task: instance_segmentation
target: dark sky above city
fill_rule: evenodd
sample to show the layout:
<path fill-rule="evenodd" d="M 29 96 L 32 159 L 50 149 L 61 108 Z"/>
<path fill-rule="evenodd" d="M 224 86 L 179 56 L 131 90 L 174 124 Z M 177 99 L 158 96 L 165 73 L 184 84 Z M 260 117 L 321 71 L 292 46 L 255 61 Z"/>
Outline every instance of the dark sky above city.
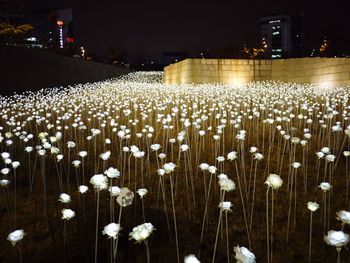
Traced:
<path fill-rule="evenodd" d="M 323 34 L 327 34 L 332 44 L 343 50 L 350 49 L 350 18 L 345 0 L 328 2 L 324 5 L 322 1 L 308 0 L 279 0 L 239 1 L 231 0 L 209 1 L 130 1 L 104 0 L 93 1 L 79 0 L 72 1 L 66 0 L 26 0 L 27 5 L 34 8 L 63 7 L 73 6 L 74 26 L 76 40 L 88 49 L 100 54 L 104 52 L 111 46 L 123 48 L 130 52 L 140 52 L 148 54 L 160 54 L 164 51 L 180 51 L 197 52 L 203 50 L 210 50 L 232 46 L 240 47 L 245 43 L 249 46 L 257 45 L 260 32 L 259 21 L 261 16 L 277 13 L 302 13 L 304 17 L 304 43 L 306 48 L 316 48 L 320 45 Z"/>

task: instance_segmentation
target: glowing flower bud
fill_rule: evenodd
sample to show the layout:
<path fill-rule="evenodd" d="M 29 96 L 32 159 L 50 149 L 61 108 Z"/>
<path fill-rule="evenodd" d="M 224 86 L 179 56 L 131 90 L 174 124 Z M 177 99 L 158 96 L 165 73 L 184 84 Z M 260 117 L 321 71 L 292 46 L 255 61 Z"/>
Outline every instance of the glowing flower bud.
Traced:
<path fill-rule="evenodd" d="M 120 206 L 125 207 L 131 205 L 133 201 L 134 195 L 134 193 L 126 187 L 122 187 L 120 192 L 118 196 L 116 201 Z"/>
<path fill-rule="evenodd" d="M 136 151 L 138 152 L 134 152 L 133 155 L 135 158 L 141 158 L 145 156 L 145 152 L 143 151 Z"/>
<path fill-rule="evenodd" d="M 157 171 L 159 175 L 163 176 L 165 174 L 165 170 L 163 169 L 158 169 L 158 171 Z"/>
<path fill-rule="evenodd" d="M 318 158 L 318 159 L 322 159 L 325 155 L 322 151 L 318 152 L 316 154 Z"/>
<path fill-rule="evenodd" d="M 61 211 L 62 215 L 62 219 L 64 220 L 68 220 L 72 219 L 75 215 L 75 212 L 73 210 L 69 209 L 62 209 Z"/>
<path fill-rule="evenodd" d="M 102 232 L 103 235 L 107 235 L 110 238 L 116 239 L 118 234 L 121 229 L 120 224 L 112 223 L 109 224 L 105 226 L 103 231 Z"/>
<path fill-rule="evenodd" d="M 109 159 L 111 154 L 111 153 L 112 152 L 108 151 L 107 152 L 100 154 L 100 158 L 105 161 Z"/>
<path fill-rule="evenodd" d="M 286 134 L 284 134 L 283 137 L 286 141 L 290 139 L 290 135 Z"/>
<path fill-rule="evenodd" d="M 250 147 L 250 151 L 249 149 L 250 153 L 256 153 L 258 149 L 257 147 Z"/>
<path fill-rule="evenodd" d="M 72 163 L 75 168 L 78 168 L 80 166 L 81 162 L 80 160 L 76 160 L 72 161 Z"/>
<path fill-rule="evenodd" d="M 268 179 L 264 182 L 269 186 L 267 187 L 271 187 L 275 190 L 278 189 L 282 186 L 283 182 L 283 181 L 279 175 L 275 174 L 270 174 L 267 178 Z"/>
<path fill-rule="evenodd" d="M 108 181 L 107 177 L 102 174 L 97 174 L 93 176 L 92 176 L 90 180 L 90 182 L 94 187 L 97 191 L 107 189 L 108 185 Z"/>
<path fill-rule="evenodd" d="M 329 190 L 330 190 L 331 186 L 328 182 L 322 182 L 319 186 L 319 188 L 325 192 Z"/>
<path fill-rule="evenodd" d="M 6 175 L 10 172 L 10 169 L 8 168 L 5 168 L 1 169 L 0 173 L 1 171 L 1 174 Z"/>
<path fill-rule="evenodd" d="M 57 155 L 56 158 L 59 163 L 63 158 L 64 157 L 61 153 L 60 155 Z"/>
<path fill-rule="evenodd" d="M 28 154 L 29 153 L 33 151 L 33 147 L 29 146 L 27 146 L 26 148 L 25 146 L 25 150 Z"/>
<path fill-rule="evenodd" d="M 189 151 L 189 146 L 185 144 L 184 144 L 180 146 L 180 150 L 183 152 L 187 151 L 188 149 Z"/>
<path fill-rule="evenodd" d="M 186 256 L 185 255 L 184 262 L 185 263 L 200 263 L 200 262 L 196 257 L 195 255 L 191 254 Z"/>
<path fill-rule="evenodd" d="M 164 169 L 166 174 L 169 174 L 174 171 L 174 170 L 176 166 L 174 163 L 170 162 L 171 163 L 166 163 L 163 165 L 163 169 Z"/>
<path fill-rule="evenodd" d="M 208 172 L 212 174 L 215 174 L 217 170 L 218 169 L 214 166 L 209 166 L 208 168 Z"/>
<path fill-rule="evenodd" d="M 58 154 L 60 152 L 59 148 L 58 148 L 54 146 L 53 146 L 50 148 L 51 154 Z"/>
<path fill-rule="evenodd" d="M 261 153 L 255 153 L 254 155 L 254 159 L 258 161 L 264 160 L 262 159 L 264 158 L 263 155 Z"/>
<path fill-rule="evenodd" d="M 204 130 L 200 130 L 199 133 L 200 136 L 204 136 L 205 135 L 205 131 Z"/>
<path fill-rule="evenodd" d="M 328 147 L 323 147 L 321 150 L 321 152 L 325 153 L 323 154 L 328 154 L 330 152 L 330 148 Z"/>
<path fill-rule="evenodd" d="M 343 154 L 345 157 L 349 157 L 350 155 L 350 151 L 344 151 Z"/>
<path fill-rule="evenodd" d="M 87 192 L 88 191 L 88 187 L 85 185 L 80 185 L 78 190 L 79 190 L 80 193 L 83 194 Z"/>
<path fill-rule="evenodd" d="M 20 165 L 20 162 L 16 161 L 12 162 L 12 165 L 13 169 L 17 169 Z"/>
<path fill-rule="evenodd" d="M 305 133 L 304 136 L 306 139 L 310 139 L 311 138 L 311 134 L 309 133 Z"/>
<path fill-rule="evenodd" d="M 326 156 L 326 160 L 329 162 L 334 162 L 334 161 L 336 157 L 335 155 L 329 154 L 327 155 Z"/>
<path fill-rule="evenodd" d="M 38 150 L 38 155 L 40 156 L 44 156 L 46 152 L 44 149 L 40 149 L 42 150 Z"/>
<path fill-rule="evenodd" d="M 217 176 L 218 180 L 223 180 L 228 179 L 227 175 L 222 173 L 223 174 L 220 174 Z"/>
<path fill-rule="evenodd" d="M 157 151 L 161 148 L 160 144 L 152 144 L 150 147 L 152 151 Z"/>
<path fill-rule="evenodd" d="M 337 212 L 336 213 L 337 216 L 336 219 L 341 221 L 343 226 L 344 225 L 346 224 L 350 225 L 350 213 L 349 211 L 341 210 Z"/>
<path fill-rule="evenodd" d="M 70 141 L 67 142 L 67 147 L 70 148 L 74 148 L 76 144 L 74 143 L 76 142 Z"/>
<path fill-rule="evenodd" d="M 118 186 L 111 186 L 110 188 L 109 186 L 109 191 L 112 197 L 113 196 L 118 196 L 120 194 L 121 190 Z"/>
<path fill-rule="evenodd" d="M 236 189 L 235 184 L 231 179 L 221 179 L 223 180 L 219 180 L 220 189 L 224 191 L 228 192 L 232 191 Z"/>
<path fill-rule="evenodd" d="M 247 249 L 248 248 L 242 247 L 236 246 L 235 248 L 234 246 L 235 258 L 237 261 L 237 263 L 255 263 L 256 261 L 255 255 Z"/>
<path fill-rule="evenodd" d="M 291 164 L 293 168 L 297 169 L 301 167 L 301 163 L 299 162 L 294 162 Z"/>
<path fill-rule="evenodd" d="M 237 152 L 235 151 L 231 151 L 231 152 L 227 154 L 227 158 L 229 161 L 233 161 L 233 160 L 237 159 Z"/>
<path fill-rule="evenodd" d="M 24 232 L 23 229 L 19 229 L 21 230 L 16 230 L 12 232 L 8 235 L 7 240 L 10 241 L 13 246 L 15 246 L 16 243 L 22 240 L 24 236 Z"/>
<path fill-rule="evenodd" d="M 225 161 L 225 157 L 221 156 L 219 156 L 216 158 L 218 162 L 222 162 Z"/>
<path fill-rule="evenodd" d="M 292 137 L 291 139 L 291 143 L 296 144 L 300 143 L 301 139 L 298 137 Z"/>
<path fill-rule="evenodd" d="M 220 139 L 220 136 L 218 135 L 213 135 L 213 139 L 216 141 Z"/>
<path fill-rule="evenodd" d="M 79 156 L 83 158 L 87 156 L 88 152 L 87 154 L 87 151 L 80 151 L 78 154 Z"/>
<path fill-rule="evenodd" d="M 166 158 L 166 154 L 165 153 L 161 153 L 157 156 L 161 159 L 165 159 Z"/>
<path fill-rule="evenodd" d="M 134 145 L 131 145 L 130 148 L 130 150 L 133 154 L 140 151 L 138 147 Z"/>
<path fill-rule="evenodd" d="M 223 211 L 231 211 L 232 203 L 229 201 L 222 201 L 224 202 L 220 202 L 218 207 Z"/>
<path fill-rule="evenodd" d="M 114 178 L 118 178 L 120 175 L 120 173 L 118 169 L 111 167 L 105 171 L 104 174 L 108 177 L 112 179 Z"/>
<path fill-rule="evenodd" d="M 139 195 L 141 199 L 148 193 L 148 190 L 144 188 L 141 188 L 137 190 L 137 192 Z"/>
<path fill-rule="evenodd" d="M 315 202 L 308 202 L 307 204 L 307 208 L 312 212 L 314 212 L 319 209 L 319 204 Z"/>
<path fill-rule="evenodd" d="M 0 187 L 7 187 L 9 185 L 10 181 L 6 179 L 1 179 L 0 182 Z"/>
<path fill-rule="evenodd" d="M 130 239 L 134 239 L 137 242 L 141 242 L 147 239 L 154 230 L 155 230 L 153 225 L 150 223 L 145 223 L 135 227 L 134 227 L 132 232 L 130 234 L 129 232 Z"/>
<path fill-rule="evenodd" d="M 236 135 L 236 140 L 240 141 L 244 141 L 246 136 L 245 133 L 240 133 Z"/>
<path fill-rule="evenodd" d="M 330 230 L 324 238 L 324 241 L 329 245 L 331 245 L 336 247 L 338 248 L 347 245 L 348 242 L 349 244 L 349 235 L 345 233 L 342 231 L 338 231 Z"/>
<path fill-rule="evenodd" d="M 5 152 L 1 153 L 2 160 L 3 159 L 5 159 L 10 158 L 10 154 L 8 152 Z"/>
<path fill-rule="evenodd" d="M 199 166 L 199 168 L 203 171 L 208 170 L 209 166 L 209 164 L 205 163 L 201 163 Z"/>
<path fill-rule="evenodd" d="M 63 203 L 67 203 L 71 202 L 71 198 L 70 195 L 69 195 L 65 193 L 61 193 L 58 200 L 59 201 Z"/>

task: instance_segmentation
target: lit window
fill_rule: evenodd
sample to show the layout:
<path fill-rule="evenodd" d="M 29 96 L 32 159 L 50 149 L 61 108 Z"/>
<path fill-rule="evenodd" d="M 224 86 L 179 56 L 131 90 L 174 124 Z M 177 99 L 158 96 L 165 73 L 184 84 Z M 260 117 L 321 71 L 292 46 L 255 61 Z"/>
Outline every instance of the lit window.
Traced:
<path fill-rule="evenodd" d="M 272 52 L 282 52 L 282 49 L 278 48 L 280 49 L 272 49 Z"/>
<path fill-rule="evenodd" d="M 36 37 L 30 37 L 26 39 L 27 41 L 32 42 L 36 42 L 37 41 Z"/>
<path fill-rule="evenodd" d="M 282 58 L 282 55 L 280 54 L 272 54 L 272 56 L 270 57 L 275 58 Z"/>
<path fill-rule="evenodd" d="M 268 22 L 271 24 L 276 23 L 280 23 L 282 21 L 280 20 L 272 20 Z"/>

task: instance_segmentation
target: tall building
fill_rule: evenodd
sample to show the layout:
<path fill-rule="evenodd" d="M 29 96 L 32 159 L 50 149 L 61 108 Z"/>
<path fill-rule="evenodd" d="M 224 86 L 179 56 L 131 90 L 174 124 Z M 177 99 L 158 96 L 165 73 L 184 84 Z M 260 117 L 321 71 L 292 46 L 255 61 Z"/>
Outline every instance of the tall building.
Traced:
<path fill-rule="evenodd" d="M 70 44 L 74 42 L 73 27 L 73 20 L 72 11 L 71 7 L 66 9 L 56 10 L 54 11 L 54 15 L 56 18 L 56 23 L 58 31 L 58 38 L 59 46 L 60 48 L 64 48 L 67 44 Z"/>
<path fill-rule="evenodd" d="M 261 41 L 266 51 L 266 57 L 274 59 L 283 58 L 297 57 L 301 56 L 302 46 L 302 15 L 298 14 L 279 14 L 275 15 L 266 16 L 261 18 Z"/>
<path fill-rule="evenodd" d="M 34 29 L 27 33 L 24 43 L 16 43 L 16 45 L 24 45 L 29 47 L 42 48 L 63 48 L 68 47 L 74 42 L 73 27 L 73 19 L 72 8 L 67 8 L 65 9 L 60 9 L 54 10 L 50 9 L 38 10 L 31 10 L 19 15 L 11 16 L 0 14 L 0 22 L 5 21 L 10 21 L 13 25 L 30 24 Z"/>

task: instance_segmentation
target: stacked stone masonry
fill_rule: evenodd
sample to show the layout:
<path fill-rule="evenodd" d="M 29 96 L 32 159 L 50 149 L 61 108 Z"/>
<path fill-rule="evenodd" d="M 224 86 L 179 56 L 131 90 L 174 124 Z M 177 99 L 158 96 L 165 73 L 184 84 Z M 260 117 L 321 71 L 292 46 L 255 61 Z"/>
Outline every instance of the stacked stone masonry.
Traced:
<path fill-rule="evenodd" d="M 335 85 L 350 84 L 350 58 L 297 58 L 295 59 L 265 60 L 220 59 L 187 59 L 168 66 L 164 68 L 164 82 L 173 84 L 196 83 L 235 83 L 239 84 L 253 81 L 272 80 L 288 82 L 305 83 L 314 83 L 328 85 Z"/>

